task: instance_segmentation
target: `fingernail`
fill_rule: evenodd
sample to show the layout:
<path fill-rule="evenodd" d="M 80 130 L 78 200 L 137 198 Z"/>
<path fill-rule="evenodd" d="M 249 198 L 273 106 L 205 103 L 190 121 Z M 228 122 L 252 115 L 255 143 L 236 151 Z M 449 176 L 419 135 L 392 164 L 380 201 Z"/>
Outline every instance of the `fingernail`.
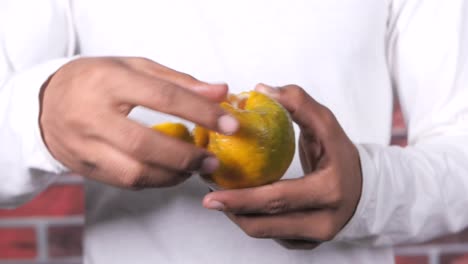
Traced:
<path fill-rule="evenodd" d="M 229 115 L 222 115 L 218 120 L 218 126 L 221 132 L 227 135 L 231 135 L 235 133 L 238 130 L 239 126 L 239 122 L 233 117 Z"/>
<path fill-rule="evenodd" d="M 218 201 L 214 200 L 209 200 L 206 205 L 206 208 L 214 210 L 223 211 L 225 208 L 224 204 Z"/>
<path fill-rule="evenodd" d="M 279 96 L 279 90 L 276 88 L 272 88 L 274 87 L 261 83 L 260 83 L 256 85 L 255 90 L 269 96 L 273 98 L 278 98 Z"/>
<path fill-rule="evenodd" d="M 210 174 L 217 170 L 219 166 L 219 162 L 217 158 L 213 157 L 206 157 L 202 162 L 201 168 L 200 168 L 199 172 L 202 174 Z"/>

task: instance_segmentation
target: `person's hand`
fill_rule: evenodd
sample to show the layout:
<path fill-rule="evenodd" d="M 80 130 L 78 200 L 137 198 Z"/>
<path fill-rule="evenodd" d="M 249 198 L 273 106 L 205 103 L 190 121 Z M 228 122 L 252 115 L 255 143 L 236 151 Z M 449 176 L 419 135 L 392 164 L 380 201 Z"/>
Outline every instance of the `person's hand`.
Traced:
<path fill-rule="evenodd" d="M 44 84 L 41 96 L 41 104 L 40 125 L 43 138 L 52 156 L 73 171 L 87 177 L 116 186 L 135 189 L 149 187 L 160 187 L 174 185 L 183 181 L 194 171 L 213 172 L 219 164 L 215 157 L 206 151 L 188 143 L 166 136 L 127 118 L 130 111 L 136 106 L 142 106 L 189 120 L 213 130 L 228 134 L 236 131 L 238 124 L 236 120 L 224 112 L 217 103 L 227 95 L 227 85 L 213 85 L 199 81 L 188 75 L 170 69 L 144 58 L 83 58 L 71 62 L 63 66 Z"/>
<path fill-rule="evenodd" d="M 362 178 L 358 151 L 342 129 L 331 111 L 318 103 L 299 87 L 291 85 L 276 89 L 263 85 L 258 85 L 256 89 L 275 99 L 289 111 L 293 120 L 298 124 L 301 130 L 299 141 L 299 150 L 304 176 L 299 178 L 281 180 L 271 184 L 259 187 L 234 190 L 215 191 L 206 195 L 203 201 L 204 207 L 223 211 L 234 222 L 248 235 L 257 238 L 273 238 L 288 248 L 314 248 L 321 242 L 331 240 L 345 225 L 353 215 L 360 198 Z"/>

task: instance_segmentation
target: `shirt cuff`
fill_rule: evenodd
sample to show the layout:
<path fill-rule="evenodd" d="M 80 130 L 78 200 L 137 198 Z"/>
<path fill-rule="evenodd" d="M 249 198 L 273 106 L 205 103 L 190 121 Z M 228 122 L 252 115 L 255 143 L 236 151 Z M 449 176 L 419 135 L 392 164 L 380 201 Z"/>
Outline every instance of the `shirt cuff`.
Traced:
<path fill-rule="evenodd" d="M 377 183 L 377 169 L 372 158 L 371 150 L 372 145 L 358 145 L 356 147 L 359 153 L 362 175 L 362 187 L 360 200 L 353 216 L 340 232 L 335 236 L 334 240 L 337 241 L 349 242 L 353 241 L 358 242 L 361 240 L 371 238 L 372 234 L 372 213 L 376 205 L 376 198 L 375 187 Z"/>
<path fill-rule="evenodd" d="M 22 127 L 23 133 L 27 133 L 30 135 L 24 135 L 25 144 L 23 150 L 25 153 L 27 168 L 58 174 L 68 171 L 66 167 L 52 156 L 45 144 L 42 137 L 39 122 L 40 105 L 39 100 L 41 89 L 46 80 L 58 70 L 62 66 L 76 57 L 70 58 L 62 58 L 49 61 L 38 65 L 28 70 L 21 72 L 13 77 L 12 82 L 13 88 L 22 92 L 15 93 L 15 96 L 19 96 L 22 98 L 14 98 L 13 102 L 23 102 L 14 107 L 16 114 L 14 115 L 16 120 L 21 120 L 22 124 L 14 127 Z"/>

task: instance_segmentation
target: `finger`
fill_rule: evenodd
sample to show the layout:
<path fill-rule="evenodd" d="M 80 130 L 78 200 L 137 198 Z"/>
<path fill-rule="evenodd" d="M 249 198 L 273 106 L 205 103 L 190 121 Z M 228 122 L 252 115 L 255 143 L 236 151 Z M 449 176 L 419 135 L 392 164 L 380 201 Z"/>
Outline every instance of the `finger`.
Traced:
<path fill-rule="evenodd" d="M 81 150 L 80 157 L 75 157 L 74 161 L 70 168 L 74 171 L 85 177 L 118 187 L 133 189 L 137 189 L 153 187 L 160 187 L 177 184 L 186 179 L 189 175 L 181 173 L 177 173 L 160 167 L 145 165 L 107 144 L 102 142 L 92 140 L 86 143 L 86 147 Z"/>
<path fill-rule="evenodd" d="M 202 95 L 208 98 L 213 101 L 220 102 L 226 99 L 228 92 L 228 88 L 227 84 L 223 83 L 215 84 L 206 83 L 199 80 L 188 74 L 180 72 L 174 70 L 163 66 L 164 67 L 163 74 L 158 74 L 157 77 L 168 82 L 171 82 L 179 86 L 187 89 Z"/>
<path fill-rule="evenodd" d="M 66 143 L 72 148 L 59 148 L 60 154 L 63 157 L 62 162 L 72 171 L 85 177 L 118 187 L 130 189 L 138 189 L 154 187 L 163 187 L 177 184 L 187 179 L 191 175 L 187 173 L 175 172 L 159 167 L 140 163 L 131 157 L 103 142 L 94 140 L 87 140 L 85 144 L 70 140 L 76 143 L 70 146 L 71 141 Z"/>
<path fill-rule="evenodd" d="M 238 121 L 233 117 L 222 109 L 220 105 L 190 90 L 184 88 L 176 84 L 155 78 L 151 78 L 145 75 L 138 75 L 130 77 L 133 81 L 133 84 L 123 85 L 117 92 L 117 100 L 123 103 L 133 105 L 140 105 L 154 110 L 183 118 L 212 130 L 227 134 L 232 134 L 236 132 L 239 127 Z"/>
<path fill-rule="evenodd" d="M 141 176 L 130 182 L 129 188 L 136 189 L 153 188 L 168 187 L 176 185 L 184 181 L 190 177 L 193 173 L 185 172 L 175 171 L 158 166 L 151 165 L 145 164 L 145 168 L 143 173 Z"/>
<path fill-rule="evenodd" d="M 268 238 L 294 240 L 305 240 L 311 242 L 318 242 L 331 240 L 336 232 L 336 229 L 333 223 L 331 211 L 321 210 L 312 211 L 308 211 L 296 212 L 277 215 L 244 215 L 228 214 L 226 215 L 248 235 L 255 238 Z"/>
<path fill-rule="evenodd" d="M 99 125 L 98 133 L 95 137 L 106 142 L 130 156 L 141 162 L 160 166 L 174 171 L 183 172 L 188 172 L 199 171 L 203 173 L 211 173 L 217 169 L 218 163 L 216 159 L 207 151 L 194 145 L 163 134 L 141 125 L 134 121 L 121 116 L 111 115 L 111 117 L 105 121 L 101 121 Z"/>
<path fill-rule="evenodd" d="M 284 247 L 288 249 L 294 249 L 309 250 L 314 249 L 320 245 L 322 243 L 320 242 L 313 242 L 305 240 L 289 239 L 275 239 L 276 242 Z"/>
<path fill-rule="evenodd" d="M 202 82 L 201 83 L 201 84 L 194 86 L 179 84 L 181 86 L 193 91 L 206 97 L 213 101 L 220 102 L 226 99 L 228 92 L 228 88 L 227 84 L 219 83 L 221 84 L 210 84 Z"/>
<path fill-rule="evenodd" d="M 304 133 L 301 131 L 299 138 L 299 153 L 301 164 L 303 169 L 306 174 L 310 173 L 318 169 L 320 169 L 319 165 L 324 157 L 324 151 L 322 145 L 318 139 L 309 134 Z"/>
<path fill-rule="evenodd" d="M 219 102 L 225 99 L 227 95 L 228 89 L 227 84 L 210 84 L 199 80 L 188 74 L 177 71 L 146 58 L 129 58 L 129 63 L 134 67 L 152 76 L 165 81 L 173 83 L 181 87 L 191 90 L 204 96 L 211 100 Z"/>
<path fill-rule="evenodd" d="M 339 202 L 340 190 L 335 186 L 330 184 L 331 181 L 326 180 L 327 174 L 327 170 L 319 171 L 306 177 L 282 180 L 271 184 L 258 187 L 241 189 L 218 191 L 213 192 L 206 195 L 203 200 L 204 208 L 220 210 L 237 214 L 264 214 L 271 215 L 297 211 L 307 209 L 331 207 Z"/>
<path fill-rule="evenodd" d="M 308 133 L 316 136 L 319 138 L 329 138 L 337 133 L 333 133 L 339 129 L 338 123 L 332 112 L 327 108 L 316 101 L 301 88 L 296 85 L 289 85 L 278 88 L 273 88 L 264 84 L 260 84 L 256 86 L 256 90 L 265 94 L 275 99 L 287 109 L 291 115 L 292 119 L 299 125 L 304 133 Z"/>
<path fill-rule="evenodd" d="M 301 163 L 304 173 L 309 173 L 312 171 L 312 167 L 310 158 L 309 151 L 306 151 L 307 149 L 304 143 L 302 132 L 301 133 L 299 139 L 298 146 L 299 144 L 299 155 Z"/>

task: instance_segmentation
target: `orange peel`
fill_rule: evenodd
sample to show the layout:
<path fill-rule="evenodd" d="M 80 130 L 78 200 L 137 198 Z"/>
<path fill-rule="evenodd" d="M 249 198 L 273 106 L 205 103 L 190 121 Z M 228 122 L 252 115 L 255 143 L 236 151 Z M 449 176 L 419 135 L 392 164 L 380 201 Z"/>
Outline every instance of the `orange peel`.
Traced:
<path fill-rule="evenodd" d="M 240 124 L 239 130 L 234 135 L 226 135 L 198 126 L 194 128 L 190 137 L 190 142 L 213 153 L 220 160 L 220 166 L 214 173 L 200 176 L 216 189 L 232 189 L 252 187 L 268 184 L 278 180 L 282 177 L 292 162 L 295 150 L 295 134 L 289 114 L 278 102 L 259 92 L 251 91 L 229 96 L 226 101 L 221 103 L 221 107 L 237 119 Z M 188 131 L 182 131 L 181 124 L 170 123 L 163 123 L 165 126 L 157 125 L 152 128 L 174 137 L 186 140 Z M 174 128 L 168 129 L 172 124 Z"/>

